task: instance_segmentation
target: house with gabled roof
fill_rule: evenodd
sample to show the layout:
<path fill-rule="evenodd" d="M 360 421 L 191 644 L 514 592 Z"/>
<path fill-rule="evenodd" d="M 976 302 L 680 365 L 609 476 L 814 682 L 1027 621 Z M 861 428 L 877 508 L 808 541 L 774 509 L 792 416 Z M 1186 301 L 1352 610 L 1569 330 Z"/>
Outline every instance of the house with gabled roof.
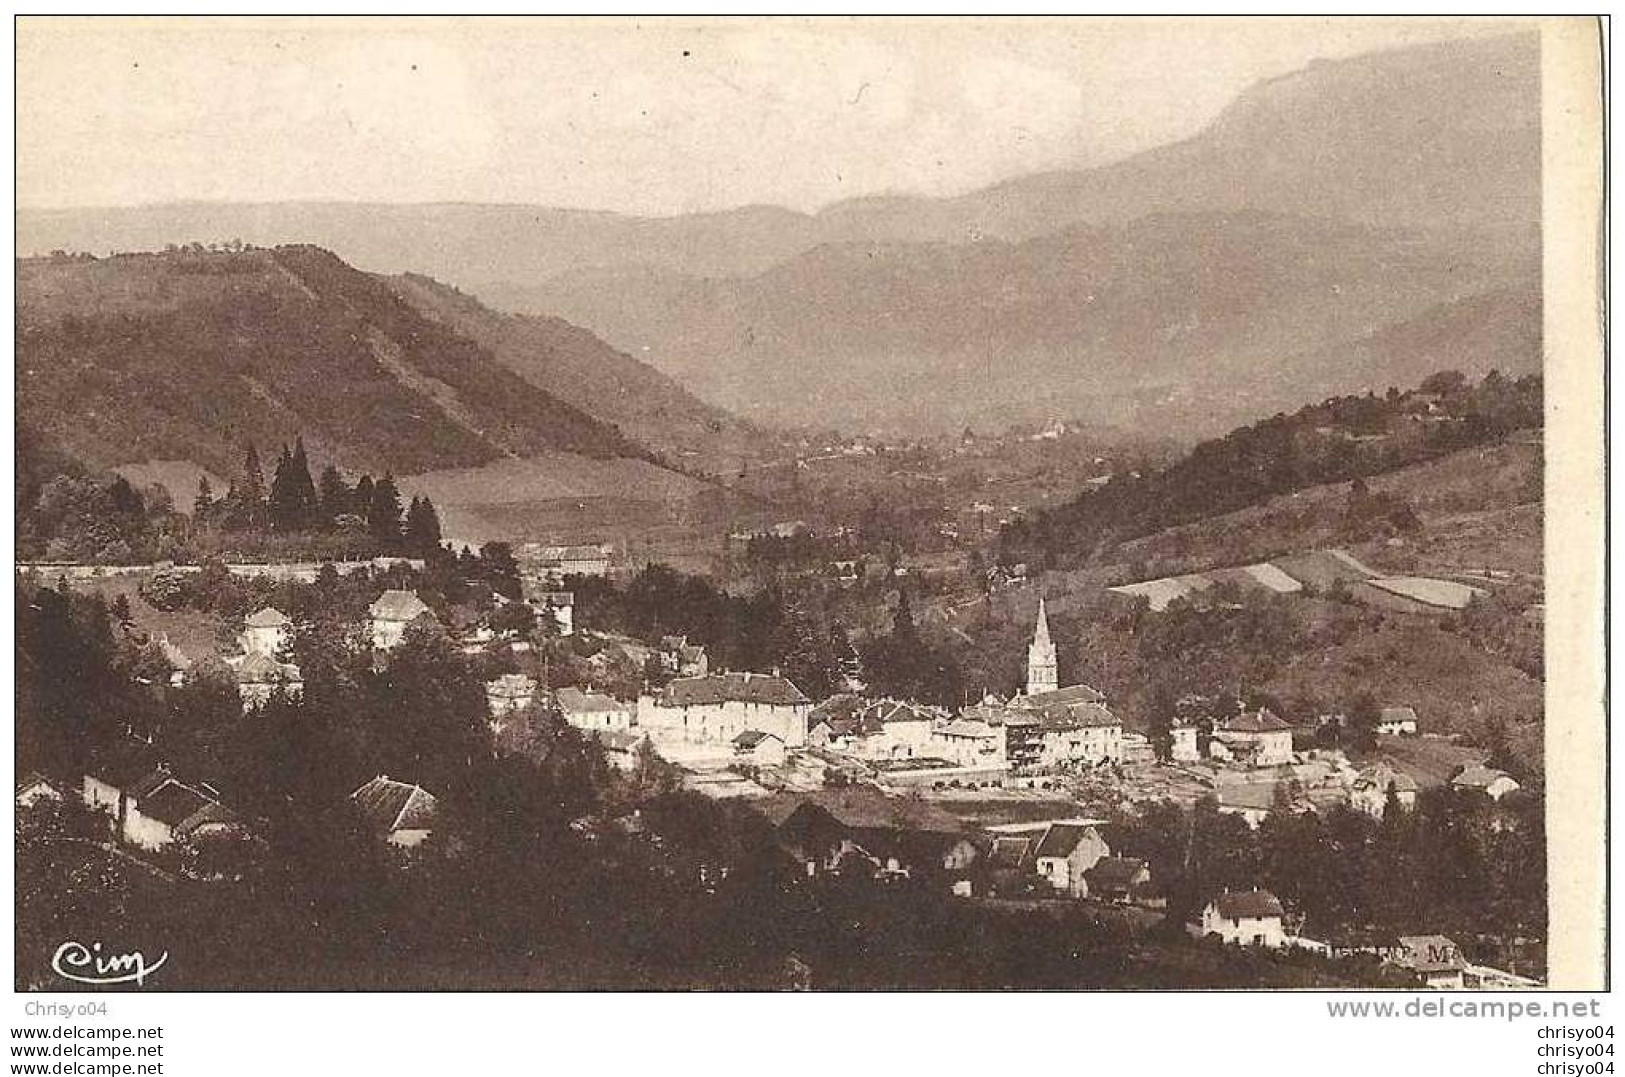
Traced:
<path fill-rule="evenodd" d="M 1261 706 L 1254 710 L 1246 710 L 1217 724 L 1214 730 L 1214 739 L 1223 744 L 1232 759 L 1247 766 L 1266 767 L 1291 764 L 1293 757 L 1293 730 L 1291 725 L 1277 716 L 1266 707 Z"/>
<path fill-rule="evenodd" d="M 1032 856 L 1034 869 L 1041 879 L 1055 890 L 1076 897 L 1084 897 L 1090 894 L 1085 873 L 1102 859 L 1111 855 L 1111 850 L 1097 827 L 1084 823 L 1054 823 L 1047 828 L 1033 850 Z"/>
<path fill-rule="evenodd" d="M 1142 859 L 1128 857 L 1108 856 L 1100 859 L 1084 873 L 1088 894 L 1093 898 L 1117 904 L 1161 905 L 1166 903 L 1154 890 L 1149 865 Z"/>
<path fill-rule="evenodd" d="M 907 798 L 889 797 L 871 789 L 854 788 L 824 795 L 807 795 L 777 826 L 779 846 L 801 865 L 809 877 L 852 870 L 882 878 L 943 878 L 953 884 L 965 878 L 980 854 L 959 820 L 926 803 Z"/>
<path fill-rule="evenodd" d="M 1415 710 L 1408 706 L 1391 706 L 1381 708 L 1379 720 L 1374 731 L 1379 735 L 1398 736 L 1415 736 L 1418 732 L 1418 717 Z"/>
<path fill-rule="evenodd" d="M 1520 784 L 1504 771 L 1481 764 L 1469 764 L 1451 778 L 1450 783 L 1452 789 L 1483 794 L 1494 802 L 1521 788 Z"/>
<path fill-rule="evenodd" d="M 785 743 L 775 734 L 759 730 L 747 730 L 734 737 L 733 746 L 736 760 L 751 766 L 776 768 L 783 766 L 786 758 Z"/>
<path fill-rule="evenodd" d="M 244 653 L 277 657 L 289 643 L 293 626 L 292 620 L 285 614 L 273 607 L 268 606 L 244 617 L 244 630 L 239 637 Z"/>
<path fill-rule="evenodd" d="M 403 641 L 408 626 L 421 617 L 433 618 L 433 613 L 414 590 L 389 589 L 384 591 L 369 607 L 369 633 L 375 649 L 385 651 L 398 647 Z"/>
<path fill-rule="evenodd" d="M 56 783 L 37 771 L 31 771 L 18 775 L 15 784 L 15 805 L 19 808 L 25 808 L 41 801 L 61 801 L 62 794 Z"/>
<path fill-rule="evenodd" d="M 244 711 L 262 706 L 279 692 L 290 698 L 302 696 L 303 684 L 301 668 L 293 663 L 282 662 L 266 653 L 256 651 L 231 661 L 231 668 Z"/>
<path fill-rule="evenodd" d="M 213 790 L 201 784 L 188 784 L 168 775 L 131 800 L 123 829 L 123 840 L 146 849 L 159 850 L 182 841 L 189 841 L 209 834 L 240 830 L 240 821 L 236 814 L 222 804 Z"/>
<path fill-rule="evenodd" d="M 1271 948 L 1280 948 L 1287 945 L 1284 908 L 1278 898 L 1270 892 L 1254 888 L 1246 891 L 1224 891 L 1214 897 L 1203 909 L 1201 921 L 1201 935 L 1230 944 Z"/>
<path fill-rule="evenodd" d="M 628 731 L 636 724 L 635 705 L 618 700 L 608 694 L 570 686 L 557 689 L 555 696 L 565 723 L 581 729 L 595 731 Z"/>
<path fill-rule="evenodd" d="M 415 847 L 428 837 L 437 822 L 438 800 L 417 784 L 401 782 L 380 774 L 351 793 L 351 799 L 369 826 L 389 844 L 405 848 Z"/>

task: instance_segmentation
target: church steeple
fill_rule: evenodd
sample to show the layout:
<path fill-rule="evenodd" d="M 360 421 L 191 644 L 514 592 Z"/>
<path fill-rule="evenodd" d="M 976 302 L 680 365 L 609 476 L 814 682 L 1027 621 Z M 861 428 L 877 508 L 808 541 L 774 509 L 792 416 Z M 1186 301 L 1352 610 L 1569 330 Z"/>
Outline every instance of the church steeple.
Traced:
<path fill-rule="evenodd" d="M 1038 607 L 1034 636 L 1028 652 L 1026 693 L 1030 696 L 1045 692 L 1055 691 L 1058 687 L 1058 675 L 1056 649 L 1050 638 L 1045 603 L 1041 595 Z"/>

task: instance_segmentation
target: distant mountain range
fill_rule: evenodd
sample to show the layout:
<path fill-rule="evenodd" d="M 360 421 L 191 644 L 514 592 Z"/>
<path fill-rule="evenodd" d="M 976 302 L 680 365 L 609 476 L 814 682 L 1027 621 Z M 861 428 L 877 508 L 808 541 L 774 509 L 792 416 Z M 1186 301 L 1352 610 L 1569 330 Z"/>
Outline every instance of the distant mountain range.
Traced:
<path fill-rule="evenodd" d="M 294 246 L 234 251 L 189 250 L 111 257 L 26 259 L 17 266 L 17 412 L 19 425 L 42 442 L 96 468 L 154 460 L 189 461 L 222 475 L 236 473 L 245 446 L 253 442 L 263 452 L 302 435 L 313 457 L 355 470 L 417 472 L 563 453 L 598 459 L 659 460 L 665 453 L 706 449 L 723 436 L 749 436 L 748 428 L 686 395 L 657 371 L 618 354 L 588 333 L 558 322 L 497 315 L 427 278 L 384 278 L 361 272 L 320 248 Z"/>
<path fill-rule="evenodd" d="M 1540 367 L 1540 113 L 1538 36 L 1524 35 L 1439 44 L 1326 63 L 1253 87 L 1195 138 L 1100 167 L 1025 177 L 957 198 L 867 197 L 806 214 L 764 207 L 656 220 L 522 206 L 194 205 L 18 213 L 19 250 L 150 248 L 185 241 L 315 242 L 372 271 L 422 270 L 506 309 L 564 318 L 675 377 L 684 389 L 754 420 L 916 431 L 1073 416 L 1208 433 L 1329 393 L 1413 383 L 1442 365 L 1523 372 Z M 532 338 L 543 329 L 506 327 L 499 336 Z"/>

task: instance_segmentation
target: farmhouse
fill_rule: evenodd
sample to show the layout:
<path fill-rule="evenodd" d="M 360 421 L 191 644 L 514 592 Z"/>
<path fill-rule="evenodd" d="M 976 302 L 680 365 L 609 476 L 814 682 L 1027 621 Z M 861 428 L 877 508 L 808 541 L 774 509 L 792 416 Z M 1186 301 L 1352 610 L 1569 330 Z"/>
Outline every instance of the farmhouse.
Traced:
<path fill-rule="evenodd" d="M 1086 872 L 1112 853 L 1095 826 L 1079 823 L 1055 823 L 1048 827 L 1033 852 L 1033 864 L 1038 875 L 1054 889 L 1076 897 L 1083 897 L 1089 894 Z"/>
<path fill-rule="evenodd" d="M 1250 891 L 1223 892 L 1207 904 L 1202 913 L 1201 932 L 1204 937 L 1217 938 L 1226 943 L 1279 949 L 1286 944 L 1283 909 L 1278 899 L 1269 892 L 1255 889 Z"/>
<path fill-rule="evenodd" d="M 1416 735 L 1418 731 L 1418 720 L 1415 710 L 1408 706 L 1383 707 L 1375 731 L 1380 735 L 1398 736 L 1409 735 Z"/>
<path fill-rule="evenodd" d="M 1150 868 L 1144 860 L 1126 857 L 1108 856 L 1102 858 L 1084 872 L 1087 891 L 1091 897 L 1118 904 L 1133 904 L 1156 905 L 1165 903 L 1153 892 Z"/>
<path fill-rule="evenodd" d="M 834 872 L 855 871 L 883 878 L 939 878 L 951 884 L 961 881 L 979 854 L 955 818 L 904 798 L 889 798 L 870 792 L 851 791 L 836 797 L 803 800 L 777 827 L 779 845 L 811 876 Z"/>
<path fill-rule="evenodd" d="M 211 790 L 184 783 L 166 774 L 129 802 L 122 832 L 125 841 L 149 850 L 159 850 L 181 841 L 187 841 L 210 834 L 239 830 L 237 816 L 219 802 Z"/>

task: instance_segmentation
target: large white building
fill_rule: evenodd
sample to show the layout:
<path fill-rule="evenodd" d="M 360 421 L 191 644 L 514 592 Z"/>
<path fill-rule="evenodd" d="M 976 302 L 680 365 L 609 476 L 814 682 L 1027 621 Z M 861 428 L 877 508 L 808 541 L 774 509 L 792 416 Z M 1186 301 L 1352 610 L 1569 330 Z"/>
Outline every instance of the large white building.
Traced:
<path fill-rule="evenodd" d="M 694 742 L 730 744 L 743 732 L 756 731 L 774 734 L 790 749 L 806 745 L 810 700 L 792 683 L 781 675 L 743 672 L 674 679 L 657 695 L 640 697 L 636 723 L 656 736 Z"/>

